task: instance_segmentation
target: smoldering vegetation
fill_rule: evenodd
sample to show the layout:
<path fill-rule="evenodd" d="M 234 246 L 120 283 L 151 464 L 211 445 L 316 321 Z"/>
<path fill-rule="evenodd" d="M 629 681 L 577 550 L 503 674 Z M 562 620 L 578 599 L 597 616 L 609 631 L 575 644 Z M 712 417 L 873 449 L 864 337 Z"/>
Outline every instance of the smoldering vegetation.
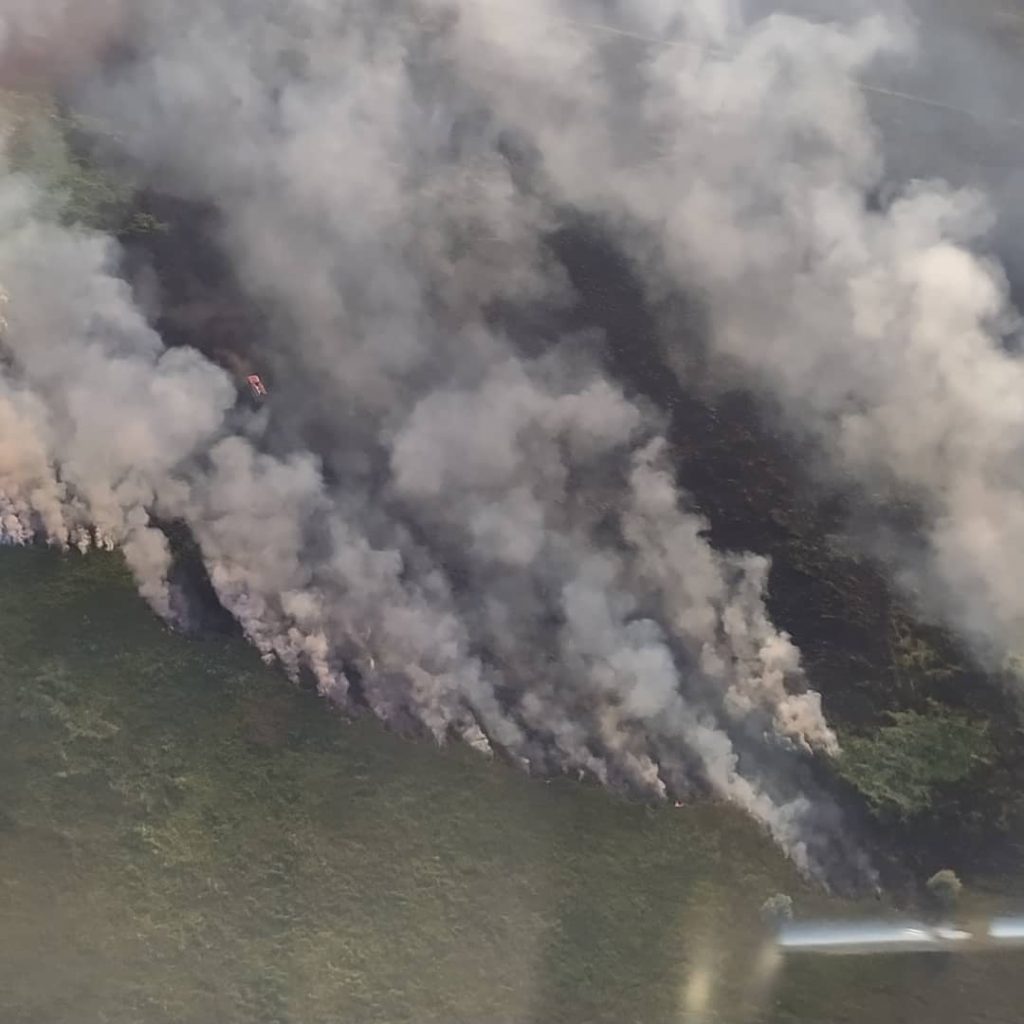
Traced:
<path fill-rule="evenodd" d="M 207 584 L 258 650 L 341 705 L 365 706 L 389 723 L 498 753 L 536 771 L 568 771 L 656 797 L 711 793 L 753 813 L 804 869 L 828 880 L 871 879 L 872 872 L 820 776 L 839 746 L 791 636 L 774 625 L 766 604 L 770 562 L 735 536 L 716 546 L 678 471 L 692 465 L 675 399 L 698 391 L 711 405 L 737 385 L 759 397 L 820 483 L 847 497 L 836 528 L 862 553 L 887 556 L 893 585 L 918 612 L 950 627 L 991 667 L 1012 659 L 1021 611 L 1013 559 L 1021 517 L 1015 460 L 1022 410 L 1007 277 L 974 242 L 992 219 L 980 194 L 891 176 L 861 83 L 876 65 L 910 60 L 911 19 L 867 10 L 840 23 L 740 9 L 712 0 L 677 11 L 655 3 L 609 3 L 599 17 L 569 0 L 357 4 L 140 1 L 84 34 L 5 12 L 4 32 L 42 68 L 50 39 L 82 39 L 62 94 L 97 126 L 90 157 L 163 197 L 149 207 L 191 230 L 124 245 L 53 213 L 52 191 L 12 159 L 0 183 L 0 280 L 7 295 L 0 465 L 5 537 L 121 547 L 145 597 L 163 617 L 186 621 Z M 606 247 L 638 283 L 651 336 L 631 338 L 620 316 L 579 317 L 586 254 Z M 255 370 L 273 384 L 266 404 L 242 409 L 238 385 Z M 169 522 L 196 544 L 190 584 L 167 538 Z"/>

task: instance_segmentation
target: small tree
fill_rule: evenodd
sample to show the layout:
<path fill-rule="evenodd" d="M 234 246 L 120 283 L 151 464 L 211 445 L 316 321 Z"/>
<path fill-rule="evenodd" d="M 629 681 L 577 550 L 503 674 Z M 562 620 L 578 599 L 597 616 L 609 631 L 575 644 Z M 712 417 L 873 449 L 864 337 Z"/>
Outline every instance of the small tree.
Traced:
<path fill-rule="evenodd" d="M 767 924 L 773 927 L 779 927 L 785 922 L 791 920 L 793 916 L 793 900 L 788 894 L 778 893 L 765 900 L 760 909 L 761 918 Z"/>
<path fill-rule="evenodd" d="M 963 887 L 961 882 L 955 872 L 949 869 L 943 869 L 934 874 L 926 883 L 928 893 L 936 908 L 944 913 L 950 913 L 955 909 Z"/>

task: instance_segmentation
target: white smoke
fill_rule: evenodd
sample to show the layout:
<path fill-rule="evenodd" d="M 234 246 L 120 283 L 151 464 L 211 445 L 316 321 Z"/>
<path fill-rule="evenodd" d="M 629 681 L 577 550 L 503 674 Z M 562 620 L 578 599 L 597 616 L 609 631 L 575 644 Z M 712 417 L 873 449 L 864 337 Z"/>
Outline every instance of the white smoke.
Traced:
<path fill-rule="evenodd" d="M 724 691 L 726 711 L 742 721 L 762 710 L 773 717 L 773 730 L 805 747 L 838 753 L 838 741 L 823 717 L 820 695 L 807 689 L 802 679 L 799 652 L 785 633 L 780 633 L 769 621 L 761 597 L 767 586 L 768 560 L 752 555 L 721 556 L 711 551 L 702 535 L 702 522 L 678 509 L 678 498 L 664 459 L 663 442 L 658 439 L 636 453 L 631 477 L 632 503 L 625 517 L 624 537 L 638 551 L 637 570 L 643 580 L 656 587 L 664 602 L 665 614 L 676 635 L 685 638 L 688 648 L 699 653 L 701 670 Z"/>

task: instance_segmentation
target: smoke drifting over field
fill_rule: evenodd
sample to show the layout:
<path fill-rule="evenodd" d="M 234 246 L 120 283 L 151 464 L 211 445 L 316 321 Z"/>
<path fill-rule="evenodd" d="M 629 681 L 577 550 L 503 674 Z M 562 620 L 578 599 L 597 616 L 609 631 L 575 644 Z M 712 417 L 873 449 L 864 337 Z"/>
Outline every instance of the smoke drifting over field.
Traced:
<path fill-rule="evenodd" d="M 683 287 L 707 307 L 712 359 L 756 388 L 768 388 L 842 478 L 921 502 L 928 524 L 920 557 L 896 570 L 939 596 L 937 609 L 990 655 L 1007 653 L 1024 612 L 1014 559 L 1024 522 L 1016 457 L 1024 427 L 1021 368 L 1002 343 L 1013 324 L 1001 271 L 967 247 L 988 219 L 979 196 L 921 182 L 878 200 L 884 165 L 857 80 L 878 56 L 903 51 L 907 27 L 871 15 L 843 26 L 780 16 L 744 21 L 729 2 L 603 4 L 602 20 L 626 35 L 583 28 L 584 6 L 564 0 L 426 0 L 381 4 L 137 0 L 128 17 L 101 23 L 120 51 L 74 79 L 74 102 L 113 128 L 125 158 L 157 188 L 218 209 L 224 246 L 243 288 L 266 313 L 264 364 L 278 370 L 268 414 L 239 415 L 230 376 L 191 348 L 166 348 L 135 303 L 111 240 L 48 220 L 31 183 L 10 172 L 0 179 L 0 280 L 9 297 L 0 398 L 0 509 L 7 538 L 121 545 L 147 599 L 165 617 L 177 614 L 168 543 L 155 522 L 184 521 L 195 536 L 217 595 L 259 649 L 342 704 L 357 699 L 387 721 L 501 751 L 535 770 L 581 770 L 609 784 L 665 796 L 704 787 L 755 815 L 809 872 L 864 866 L 844 842 L 835 810 L 806 777 L 806 757 L 838 748 L 791 640 L 772 625 L 763 604 L 769 565 L 757 555 L 713 551 L 673 469 L 659 413 L 625 392 L 603 369 L 601 338 L 543 328 L 572 297 L 545 240 L 569 208 L 593 216 L 632 257 L 655 295 Z M 0 15 L 3 38 L 24 38 L 34 6 Z M 70 22 L 56 20 L 48 31 L 59 48 Z"/>

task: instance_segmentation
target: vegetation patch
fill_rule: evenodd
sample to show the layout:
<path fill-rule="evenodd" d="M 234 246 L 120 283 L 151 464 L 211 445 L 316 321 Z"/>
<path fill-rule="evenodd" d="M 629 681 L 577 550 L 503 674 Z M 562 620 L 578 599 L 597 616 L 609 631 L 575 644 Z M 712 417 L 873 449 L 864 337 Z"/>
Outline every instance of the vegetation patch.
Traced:
<path fill-rule="evenodd" d="M 100 125 L 61 110 L 56 101 L 48 96 L 0 90 L 0 133 L 6 140 L 5 153 L 11 171 L 29 176 L 42 190 L 53 217 L 63 222 L 122 235 L 131 235 L 165 229 L 156 219 L 135 207 L 136 189 L 133 183 L 115 177 L 100 167 L 83 150 L 87 142 L 112 141 Z"/>
<path fill-rule="evenodd" d="M 910 818 L 932 811 L 948 788 L 967 780 L 977 771 L 992 764 L 996 754 L 987 722 L 972 719 L 936 704 L 929 704 L 927 714 L 910 711 L 891 712 L 886 717 L 888 723 L 870 734 L 845 737 L 838 765 L 840 774 L 863 795 L 875 813 L 887 817 Z"/>

